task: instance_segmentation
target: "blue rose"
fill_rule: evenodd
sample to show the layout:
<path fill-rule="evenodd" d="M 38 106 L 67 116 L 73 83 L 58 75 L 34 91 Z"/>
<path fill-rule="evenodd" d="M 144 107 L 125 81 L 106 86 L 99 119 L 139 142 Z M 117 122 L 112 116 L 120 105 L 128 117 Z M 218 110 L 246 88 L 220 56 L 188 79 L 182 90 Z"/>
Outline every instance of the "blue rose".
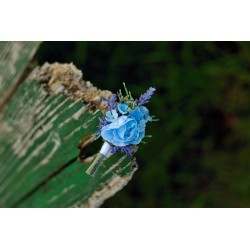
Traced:
<path fill-rule="evenodd" d="M 135 145 L 139 144 L 145 135 L 145 123 L 143 120 L 139 121 L 137 121 L 135 117 L 131 116 L 132 117 L 126 116 L 122 116 L 118 117 L 115 121 L 108 125 L 103 127 L 101 133 L 101 137 L 102 135 L 103 139 L 115 146 L 120 146 Z"/>
<path fill-rule="evenodd" d="M 143 118 L 145 122 L 152 121 L 152 118 L 149 114 L 149 110 L 144 106 L 140 106 L 139 108 L 141 113 L 142 113 Z"/>
<path fill-rule="evenodd" d="M 128 105 L 123 103 L 119 103 L 117 107 L 118 107 L 119 112 L 123 115 L 127 113 L 128 113 L 129 107 Z"/>
<path fill-rule="evenodd" d="M 108 125 L 102 127 L 101 135 L 103 139 L 115 146 L 119 146 L 120 147 L 130 145 L 135 145 L 139 144 L 145 135 L 145 131 L 146 123 L 152 119 L 147 108 L 143 106 L 135 108 L 128 116 L 124 115 L 119 117 L 115 119 Z"/>
<path fill-rule="evenodd" d="M 139 106 L 141 107 L 136 107 L 129 115 L 129 117 L 134 117 L 138 122 L 142 120 L 146 123 L 146 122 L 151 121 L 152 121 L 152 117 L 149 114 L 149 112 L 147 108 L 143 106 Z"/>

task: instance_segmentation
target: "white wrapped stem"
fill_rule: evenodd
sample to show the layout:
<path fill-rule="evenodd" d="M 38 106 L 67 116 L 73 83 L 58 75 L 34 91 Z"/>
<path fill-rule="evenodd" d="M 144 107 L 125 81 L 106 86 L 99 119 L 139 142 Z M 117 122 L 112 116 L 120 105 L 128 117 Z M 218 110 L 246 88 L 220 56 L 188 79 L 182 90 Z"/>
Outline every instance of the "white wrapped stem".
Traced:
<path fill-rule="evenodd" d="M 100 151 L 100 153 L 104 155 L 106 158 L 109 152 L 110 152 L 111 148 L 110 144 L 106 142 L 105 141 Z"/>
<path fill-rule="evenodd" d="M 93 177 L 101 164 L 104 158 L 107 157 L 108 153 L 111 151 L 112 147 L 106 142 L 105 142 L 102 147 L 100 151 L 95 159 L 89 168 L 87 169 L 86 173 Z"/>

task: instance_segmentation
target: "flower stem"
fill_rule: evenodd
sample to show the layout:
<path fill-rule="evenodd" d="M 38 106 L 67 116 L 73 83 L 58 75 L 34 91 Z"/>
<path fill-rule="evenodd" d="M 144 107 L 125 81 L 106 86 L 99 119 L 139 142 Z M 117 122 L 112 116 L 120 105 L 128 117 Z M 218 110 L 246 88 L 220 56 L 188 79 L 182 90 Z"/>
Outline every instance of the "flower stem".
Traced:
<path fill-rule="evenodd" d="M 99 153 L 98 154 L 97 156 L 91 165 L 86 171 L 86 173 L 93 177 L 94 177 L 95 174 L 100 166 L 102 162 L 105 157 L 103 154 Z"/>

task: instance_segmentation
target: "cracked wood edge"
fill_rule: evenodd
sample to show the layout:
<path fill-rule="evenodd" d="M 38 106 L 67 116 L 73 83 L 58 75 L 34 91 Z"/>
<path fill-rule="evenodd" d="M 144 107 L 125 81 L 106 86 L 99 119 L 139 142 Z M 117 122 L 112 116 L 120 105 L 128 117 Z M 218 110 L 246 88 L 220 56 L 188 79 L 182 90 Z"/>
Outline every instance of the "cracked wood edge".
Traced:
<path fill-rule="evenodd" d="M 93 193 L 88 199 L 83 201 L 79 201 L 72 205 L 73 208 L 93 208 L 100 207 L 104 202 L 106 200 L 111 197 L 119 191 L 125 187 L 132 178 L 135 172 L 139 168 L 135 160 L 132 164 L 133 166 L 132 171 L 129 172 L 124 175 L 117 175 L 119 174 L 114 175 L 112 179 L 111 179 L 100 188 Z M 129 163 L 124 167 L 126 168 L 131 163 Z"/>
<path fill-rule="evenodd" d="M 112 155 L 103 164 L 101 171 L 98 171 L 97 175 L 93 178 L 85 174 L 84 169 L 88 168 L 88 164 L 84 162 L 82 163 L 76 161 L 71 164 L 59 175 L 55 176 L 34 194 L 33 197 L 29 197 L 18 206 L 21 207 L 71 207 L 98 207 L 107 199 L 123 188 L 130 180 L 137 169 L 137 165 L 134 158 L 132 161 L 125 156 L 116 155 Z M 113 171 L 108 171 L 111 167 Z M 63 183 L 61 183 L 63 179 Z"/>
<path fill-rule="evenodd" d="M 46 63 L 42 66 L 35 69 L 31 75 L 31 78 L 36 80 L 40 82 L 43 87 L 48 93 L 50 95 L 55 95 L 59 93 L 63 94 L 65 97 L 69 98 L 74 101 L 81 99 L 87 106 L 90 110 L 94 112 L 97 110 L 105 110 L 107 106 L 106 102 L 102 101 L 102 98 L 107 98 L 112 96 L 112 92 L 105 90 L 101 90 L 96 87 L 89 81 L 84 81 L 82 72 L 75 67 L 73 63 L 67 64 L 61 64 L 56 62 L 52 64 Z"/>

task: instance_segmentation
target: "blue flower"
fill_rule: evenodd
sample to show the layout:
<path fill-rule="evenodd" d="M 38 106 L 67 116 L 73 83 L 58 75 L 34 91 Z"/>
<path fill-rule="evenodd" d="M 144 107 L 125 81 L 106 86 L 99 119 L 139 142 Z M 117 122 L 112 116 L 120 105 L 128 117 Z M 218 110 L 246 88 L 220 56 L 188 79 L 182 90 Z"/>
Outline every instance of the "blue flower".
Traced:
<path fill-rule="evenodd" d="M 145 135 L 145 129 L 147 121 L 152 121 L 152 117 L 150 116 L 147 108 L 143 106 L 135 108 L 128 116 L 124 115 L 118 117 L 116 110 L 108 111 L 106 114 L 106 120 L 111 122 L 111 123 L 103 126 L 101 131 L 101 135 L 103 139 L 115 146 L 122 147 L 129 145 L 135 145 L 139 144 Z M 124 112 L 129 107 L 125 104 L 123 104 L 127 106 L 118 107 L 119 111 L 123 108 Z"/>
<path fill-rule="evenodd" d="M 145 123 L 143 119 L 140 119 L 140 116 L 141 112 L 135 109 L 129 116 L 121 116 L 119 117 L 114 121 L 110 124 L 102 128 L 101 135 L 103 139 L 115 146 L 123 147 L 124 146 L 131 145 L 135 145 L 139 144 L 144 137 L 145 135 Z"/>
<path fill-rule="evenodd" d="M 149 121 L 152 121 L 152 117 L 149 114 L 149 112 L 147 108 L 143 106 L 139 106 L 141 107 L 136 107 L 129 115 L 129 117 L 134 117 L 137 121 L 141 121 L 141 120 L 145 122 L 145 123 Z"/>
<path fill-rule="evenodd" d="M 116 110 L 110 110 L 112 111 L 108 111 L 107 110 L 105 119 L 110 122 L 112 122 L 118 118 L 118 114 Z"/>
<path fill-rule="evenodd" d="M 118 105 L 118 109 L 121 114 L 123 115 L 127 113 L 129 108 L 129 106 L 128 105 L 123 103 L 119 103 Z"/>
<path fill-rule="evenodd" d="M 143 118 L 145 122 L 152 121 L 152 118 L 149 114 L 149 110 L 144 106 L 140 106 L 139 108 L 142 114 Z"/>

